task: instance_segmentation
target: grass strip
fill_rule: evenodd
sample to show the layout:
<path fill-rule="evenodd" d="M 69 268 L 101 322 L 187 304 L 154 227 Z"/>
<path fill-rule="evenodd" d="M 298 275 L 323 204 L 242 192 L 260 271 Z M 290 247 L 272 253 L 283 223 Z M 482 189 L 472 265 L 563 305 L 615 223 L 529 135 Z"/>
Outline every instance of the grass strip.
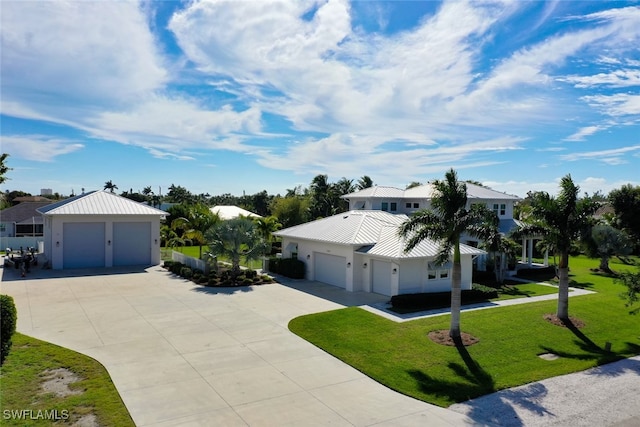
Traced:
<path fill-rule="evenodd" d="M 13 345 L 8 356 L 0 370 L 2 424 L 9 426 L 40 426 L 47 423 L 57 423 L 72 424 L 83 418 L 94 416 L 97 425 L 112 426 L 135 426 L 107 371 L 100 363 L 89 357 L 65 348 L 18 333 L 13 336 Z M 80 379 L 68 385 L 70 391 L 77 394 L 62 396 L 42 388 L 48 373 L 60 369 L 69 370 Z"/>

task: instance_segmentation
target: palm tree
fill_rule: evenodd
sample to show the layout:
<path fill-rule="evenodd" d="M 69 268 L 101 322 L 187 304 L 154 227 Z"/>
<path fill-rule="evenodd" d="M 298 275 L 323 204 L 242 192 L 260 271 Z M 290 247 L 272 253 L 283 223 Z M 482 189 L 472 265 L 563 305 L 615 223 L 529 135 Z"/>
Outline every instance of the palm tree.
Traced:
<path fill-rule="evenodd" d="M 517 236 L 541 236 L 548 246 L 555 248 L 559 255 L 558 274 L 559 281 L 557 315 L 559 319 L 568 321 L 569 317 L 568 308 L 568 293 L 569 281 L 568 277 L 569 265 L 569 255 L 572 243 L 578 239 L 591 224 L 593 220 L 592 216 L 598 206 L 589 196 L 578 200 L 579 187 L 573 183 L 570 175 L 566 175 L 560 181 L 560 191 L 557 197 L 550 196 L 547 192 L 536 192 L 530 194 L 531 211 L 529 220 L 517 230 Z"/>
<path fill-rule="evenodd" d="M 112 193 L 114 193 L 114 190 L 116 190 L 119 188 L 111 181 L 113 180 L 110 180 L 106 182 L 105 181 L 104 190 L 108 190 Z"/>
<path fill-rule="evenodd" d="M 282 228 L 282 225 L 275 216 L 265 217 L 255 218 L 254 221 L 256 228 L 256 230 L 259 234 L 266 242 L 271 243 L 273 237 L 272 233 Z"/>
<path fill-rule="evenodd" d="M 362 190 L 366 188 L 369 188 L 373 186 L 373 182 L 371 178 L 369 176 L 365 175 L 359 179 L 357 184 L 356 187 L 358 190 Z"/>
<path fill-rule="evenodd" d="M 231 260 L 233 274 L 237 276 L 240 272 L 240 259 L 244 258 L 247 265 L 252 260 L 258 259 L 265 254 L 269 247 L 268 243 L 264 241 L 256 230 L 254 222 L 250 218 L 242 217 L 238 217 L 220 223 L 216 226 L 208 230 L 205 236 L 210 251 L 208 255 L 220 255 Z"/>
<path fill-rule="evenodd" d="M 504 283 L 506 269 L 508 259 L 516 253 L 516 249 L 517 243 L 503 234 L 499 230 L 499 218 L 494 212 L 490 212 L 494 215 L 488 215 L 486 227 L 481 237 L 483 242 L 482 247 L 490 253 L 493 260 L 493 266 L 496 282 L 501 285 Z"/>
<path fill-rule="evenodd" d="M 207 231 L 220 222 L 219 216 L 211 211 L 208 207 L 202 204 L 195 204 L 188 207 L 186 216 L 174 219 L 171 224 L 171 229 L 184 229 L 183 236 L 198 244 L 199 246 L 199 256 L 202 257 L 202 246 L 206 243 L 205 234 Z"/>
<path fill-rule="evenodd" d="M 408 238 L 405 247 L 405 252 L 409 251 L 425 240 L 435 240 L 440 244 L 436 262 L 441 265 L 447 263 L 450 259 L 453 251 L 453 259 L 451 293 L 451 321 L 449 334 L 452 339 L 459 340 L 461 336 L 460 329 L 461 287 L 461 264 L 460 245 L 461 236 L 464 232 L 472 236 L 480 237 L 486 228 L 486 222 L 490 214 L 496 215 L 485 206 L 474 204 L 470 210 L 467 209 L 467 194 L 466 183 L 458 181 L 456 172 L 451 168 L 445 175 L 445 180 L 435 180 L 433 183 L 435 190 L 431 205 L 432 210 L 420 210 L 413 215 L 400 226 L 398 234 L 404 238 Z"/>

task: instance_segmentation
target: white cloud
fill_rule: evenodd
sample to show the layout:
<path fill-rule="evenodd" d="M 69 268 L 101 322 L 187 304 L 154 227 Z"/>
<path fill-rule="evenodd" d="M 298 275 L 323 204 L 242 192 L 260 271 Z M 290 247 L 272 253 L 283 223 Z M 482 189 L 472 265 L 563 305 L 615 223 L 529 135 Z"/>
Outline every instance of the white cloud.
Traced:
<path fill-rule="evenodd" d="M 640 115 L 640 95 L 635 95 L 622 93 L 611 95 L 590 95 L 582 97 L 588 104 L 600 110 L 605 114 L 616 117 L 630 115 Z"/>
<path fill-rule="evenodd" d="M 68 104 L 83 104 L 84 108 L 106 103 L 121 104 L 162 86 L 167 79 L 167 74 L 157 53 L 143 13 L 134 2 L 87 2 L 71 1 L 35 2 L 3 2 L 1 18 L 2 56 L 2 80 L 3 98 L 9 101 L 28 102 L 32 108 L 52 115 L 57 108 L 64 107 L 62 100 Z"/>
<path fill-rule="evenodd" d="M 572 75 L 559 79 L 573 84 L 578 88 L 588 88 L 598 86 L 604 86 L 618 88 L 636 86 L 640 86 L 640 70 L 625 69 L 621 69 L 608 73 L 600 73 L 588 76 L 584 76 Z"/>
<path fill-rule="evenodd" d="M 622 156 L 626 156 L 636 154 L 640 152 L 640 145 L 635 145 L 633 146 L 629 146 L 606 150 L 601 150 L 585 152 L 576 152 L 560 156 L 559 159 L 566 161 L 591 160 L 596 160 L 614 165 L 626 163 L 628 161 Z"/>
<path fill-rule="evenodd" d="M 59 138 L 55 138 L 45 135 L 3 135 L 0 139 L 0 144 L 2 147 L 2 151 L 18 158 L 41 162 L 50 162 L 55 160 L 55 157 L 74 152 L 83 149 L 84 145 L 74 140 Z"/>
<path fill-rule="evenodd" d="M 582 128 L 575 133 L 564 139 L 567 141 L 584 141 L 585 137 L 591 136 L 600 131 L 607 128 L 606 126 L 589 126 Z"/>

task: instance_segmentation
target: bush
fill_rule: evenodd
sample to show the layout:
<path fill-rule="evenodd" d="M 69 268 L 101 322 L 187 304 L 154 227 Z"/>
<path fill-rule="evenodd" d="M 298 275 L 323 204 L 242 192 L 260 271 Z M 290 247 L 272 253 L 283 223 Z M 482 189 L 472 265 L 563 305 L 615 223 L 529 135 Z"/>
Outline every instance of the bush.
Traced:
<path fill-rule="evenodd" d="M 517 271 L 517 277 L 529 279 L 534 280 L 549 280 L 553 279 L 556 275 L 556 270 L 555 266 L 550 266 L 542 268 L 531 268 L 521 269 Z"/>
<path fill-rule="evenodd" d="M 274 273 L 283 275 L 284 276 L 296 279 L 303 279 L 305 276 L 305 263 L 302 261 L 297 259 L 289 258 L 281 259 L 283 258 L 269 258 L 269 270 Z"/>
<path fill-rule="evenodd" d="M 17 316 L 17 312 L 13 298 L 7 295 L 0 295 L 0 365 L 2 365 L 12 346 L 12 337 L 16 330 Z"/>
<path fill-rule="evenodd" d="M 440 292 L 436 293 L 420 293 L 396 295 L 391 298 L 391 303 L 394 308 L 402 309 L 421 310 L 443 308 L 450 307 L 451 299 L 451 292 Z M 481 285 L 473 284 L 471 290 L 463 290 L 461 293 L 462 304 L 470 304 L 487 300 L 498 297 L 498 291 L 493 288 Z"/>
<path fill-rule="evenodd" d="M 173 274 L 180 275 L 180 272 L 183 267 L 185 267 L 185 265 L 179 262 L 173 262 L 170 266 L 170 270 Z"/>
<path fill-rule="evenodd" d="M 163 267 L 166 269 L 171 270 L 171 266 L 176 262 L 172 260 L 166 260 L 165 262 L 164 260 Z"/>
<path fill-rule="evenodd" d="M 180 276 L 186 279 L 191 279 L 193 273 L 191 268 L 187 266 L 183 266 L 180 271 Z"/>

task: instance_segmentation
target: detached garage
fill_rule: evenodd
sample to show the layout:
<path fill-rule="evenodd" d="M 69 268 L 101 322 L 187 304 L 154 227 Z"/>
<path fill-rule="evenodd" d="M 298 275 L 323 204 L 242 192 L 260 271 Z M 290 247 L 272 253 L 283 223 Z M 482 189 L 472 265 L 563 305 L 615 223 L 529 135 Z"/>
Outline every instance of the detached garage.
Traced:
<path fill-rule="evenodd" d="M 77 196 L 39 209 L 44 218 L 44 254 L 53 269 L 99 268 L 118 266 L 147 265 L 160 264 L 160 221 L 167 213 L 106 191 L 96 191 Z"/>

